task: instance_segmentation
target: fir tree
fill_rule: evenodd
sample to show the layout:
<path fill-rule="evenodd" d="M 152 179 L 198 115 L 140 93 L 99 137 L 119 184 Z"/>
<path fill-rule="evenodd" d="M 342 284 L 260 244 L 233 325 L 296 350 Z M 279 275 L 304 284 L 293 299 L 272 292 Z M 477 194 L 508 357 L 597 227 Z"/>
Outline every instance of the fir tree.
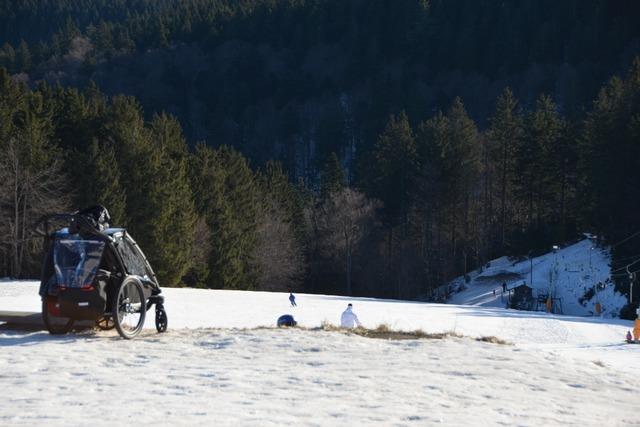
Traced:
<path fill-rule="evenodd" d="M 462 245 L 463 270 L 466 275 L 468 268 L 468 258 L 470 254 L 470 247 L 475 231 L 471 228 L 475 217 L 472 213 L 474 207 L 474 186 L 481 170 L 481 147 L 479 142 L 477 129 L 472 119 L 468 116 L 461 100 L 456 98 L 447 113 L 449 128 L 449 138 L 447 144 L 441 147 L 441 152 L 445 161 L 444 173 L 450 184 L 449 189 L 452 193 L 452 200 L 454 208 L 450 213 L 453 221 L 452 239 L 460 238 Z M 456 225 L 457 220 L 461 221 L 461 228 Z M 457 245 L 453 241 L 453 248 Z"/>
<path fill-rule="evenodd" d="M 406 224 L 409 207 L 412 197 L 412 191 L 417 170 L 417 156 L 415 139 L 405 111 L 398 116 L 390 116 L 385 129 L 378 139 L 375 149 L 375 158 L 371 179 L 375 185 L 374 195 L 384 202 L 384 208 L 391 223 Z"/>
<path fill-rule="evenodd" d="M 14 118 L 17 112 L 24 109 L 27 98 L 26 87 L 20 85 L 13 81 L 6 69 L 0 67 L 0 144 L 6 143 L 14 131 L 16 124 Z"/>
<path fill-rule="evenodd" d="M 406 114 L 402 112 L 398 117 L 391 116 L 383 132 L 378 139 L 375 148 L 375 160 L 371 173 L 371 179 L 374 186 L 373 194 L 383 202 L 386 224 L 386 271 L 387 279 L 394 288 L 393 293 L 396 297 L 400 297 L 407 286 L 409 275 L 407 267 L 407 258 L 409 231 L 409 214 L 414 198 L 415 182 L 418 170 L 417 155 L 415 139 Z M 398 235 L 394 232 L 395 227 L 399 227 Z"/>
<path fill-rule="evenodd" d="M 10 71 L 14 70 L 16 58 L 16 53 L 14 49 L 10 43 L 5 42 L 0 50 L 0 67 L 3 67 Z"/>
<path fill-rule="evenodd" d="M 145 127 L 140 107 L 134 99 L 123 97 L 116 97 L 106 114 L 105 124 L 101 132 L 116 149 L 116 156 L 121 173 L 122 185 L 127 189 L 126 210 L 126 222 L 128 228 L 145 251 L 156 270 L 160 283 L 170 286 L 177 285 L 189 267 L 189 252 L 192 246 L 194 217 L 192 195 L 188 182 L 186 168 L 186 158 L 177 158 L 172 155 L 177 152 L 186 150 L 182 136 L 175 122 L 166 117 L 157 117 L 149 128 Z"/>
<path fill-rule="evenodd" d="M 636 231 L 637 215 L 639 208 L 640 193 L 637 183 L 640 178 L 640 149 L 638 143 L 640 139 L 640 58 L 635 58 L 632 65 L 624 79 L 615 76 L 601 90 L 586 121 L 580 147 L 580 156 L 579 165 L 582 178 L 580 190 L 585 222 L 593 225 L 615 240 Z"/>
<path fill-rule="evenodd" d="M 526 171 L 529 200 L 528 207 L 528 217 L 531 225 L 535 225 L 538 229 L 547 223 L 556 212 L 555 198 L 557 193 L 557 178 L 559 165 L 558 160 L 558 153 L 563 135 L 565 124 L 558 114 L 554 102 L 549 96 L 542 95 L 537 99 L 536 110 L 528 115 L 525 124 L 525 132 L 519 159 L 519 166 L 521 170 Z"/>
<path fill-rule="evenodd" d="M 522 118 L 517 109 L 518 103 L 510 88 L 506 88 L 497 100 L 496 110 L 490 121 L 490 127 L 487 132 L 491 153 L 497 175 L 499 206 L 499 244 L 502 251 L 504 250 L 507 232 L 513 213 L 512 184 L 517 173 L 515 165 L 515 153 L 522 135 Z"/>
<path fill-rule="evenodd" d="M 155 116 L 151 123 L 151 144 L 154 151 L 158 151 L 160 156 L 155 173 L 152 177 L 151 190 L 148 194 L 149 199 L 147 203 L 154 207 L 154 214 L 148 222 L 148 226 L 152 228 L 151 235 L 156 244 L 156 256 L 162 260 L 157 268 L 156 272 L 168 285 L 178 284 L 191 265 L 191 253 L 194 236 L 195 215 L 193 200 L 193 195 L 187 175 L 187 148 L 178 122 L 174 119 L 165 115 Z"/>
<path fill-rule="evenodd" d="M 250 289 L 255 285 L 255 273 L 252 269 L 252 258 L 256 243 L 258 205 L 254 177 L 244 157 L 239 153 L 227 147 L 215 150 L 201 145 L 197 147 L 190 166 L 192 184 L 196 198 L 197 212 L 204 217 L 211 232 L 212 249 L 209 264 L 209 275 L 208 286 L 217 288 Z"/>
<path fill-rule="evenodd" d="M 23 39 L 20 43 L 16 52 L 16 70 L 27 73 L 30 71 L 32 63 L 32 59 L 30 50 L 27 43 Z"/>
<path fill-rule="evenodd" d="M 89 206 L 95 204 L 101 204 L 107 208 L 112 218 L 112 225 L 126 227 L 126 189 L 122 187 L 120 168 L 116 159 L 115 152 L 111 144 L 107 143 L 100 144 L 96 139 L 92 141 L 85 156 L 79 158 L 79 162 L 84 166 L 86 171 L 80 183 L 82 189 L 78 193 L 80 206 Z"/>

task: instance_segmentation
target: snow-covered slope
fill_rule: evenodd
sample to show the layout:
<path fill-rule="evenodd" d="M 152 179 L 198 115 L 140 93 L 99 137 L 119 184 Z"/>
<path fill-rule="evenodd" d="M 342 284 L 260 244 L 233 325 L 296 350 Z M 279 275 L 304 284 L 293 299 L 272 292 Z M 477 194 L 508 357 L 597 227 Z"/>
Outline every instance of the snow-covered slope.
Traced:
<path fill-rule="evenodd" d="M 608 249 L 597 247 L 588 238 L 576 243 L 541 256 L 519 262 L 514 262 L 505 257 L 500 258 L 489 263 L 487 268 L 470 273 L 471 281 L 463 285 L 464 281 L 462 277 L 455 279 L 450 285 L 450 289 L 464 289 L 453 295 L 447 302 L 453 304 L 472 305 L 488 307 L 505 307 L 507 295 L 502 296 L 502 284 L 506 282 L 508 290 L 523 283 L 533 288 L 534 298 L 539 294 L 549 294 L 562 299 L 562 309 L 564 314 L 579 316 L 588 316 L 596 313 L 595 304 L 600 301 L 603 317 L 617 317 L 620 310 L 626 303 L 625 297 L 614 290 L 613 283 L 610 279 L 610 264 L 611 258 Z M 584 298 L 588 290 L 598 283 L 597 292 L 589 299 Z"/>
<path fill-rule="evenodd" d="M 430 425 L 438 422 L 450 425 L 638 425 L 637 381 L 632 373 L 640 371 L 640 346 L 621 343 L 632 322 L 622 320 L 560 316 L 487 307 L 436 304 L 318 295 L 297 294 L 298 307 L 290 307 L 286 294 L 274 293 L 164 288 L 170 332 L 157 335 L 150 320 L 145 331 L 133 341 L 120 340 L 114 332 L 93 332 L 54 337 L 44 332 L 0 331 L 0 386 L 6 391 L 0 402 L 0 426 L 62 425 L 112 425 L 126 420 L 143 425 L 361 425 Z M 274 325 L 278 315 L 291 312 L 302 326 L 313 328 L 325 321 L 336 324 L 348 301 L 367 328 L 385 324 L 395 329 L 452 332 L 468 336 L 441 340 L 384 341 L 335 332 L 244 328 Z M 0 282 L 0 310 L 39 311 L 36 282 Z M 510 341 L 513 345 L 488 344 L 468 337 L 493 336 Z"/>
<path fill-rule="evenodd" d="M 539 312 L 526 312 L 496 308 L 368 298 L 351 298 L 342 296 L 298 294 L 296 299 L 298 307 L 291 307 L 286 294 L 274 292 L 262 292 L 169 288 L 164 288 L 165 305 L 169 318 L 169 327 L 173 329 L 194 328 L 241 328 L 274 327 L 278 316 L 285 314 L 292 314 L 300 326 L 309 328 L 318 327 L 324 322 L 339 325 L 340 315 L 348 303 L 354 303 L 354 310 L 365 327 L 375 328 L 383 323 L 392 329 L 411 331 L 419 329 L 429 333 L 452 332 L 472 337 L 493 336 L 515 343 L 538 345 L 542 344 L 567 345 L 603 344 L 620 341 L 632 322 L 617 319 L 585 318 L 555 315 Z M 19 282 L 0 282 L 0 310 L 30 311 L 39 312 L 38 282 L 23 281 Z M 151 318 L 144 327 L 153 330 L 154 324 Z"/>

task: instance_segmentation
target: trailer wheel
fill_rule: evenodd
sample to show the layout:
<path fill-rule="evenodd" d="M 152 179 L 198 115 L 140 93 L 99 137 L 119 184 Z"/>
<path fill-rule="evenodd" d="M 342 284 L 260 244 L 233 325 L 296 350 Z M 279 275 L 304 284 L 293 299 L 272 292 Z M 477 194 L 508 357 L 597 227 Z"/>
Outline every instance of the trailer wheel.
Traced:
<path fill-rule="evenodd" d="M 131 339 L 138 335 L 142 329 L 144 324 L 146 313 L 146 300 L 144 294 L 142 285 L 138 279 L 134 277 L 127 277 L 122 283 L 118 290 L 117 296 L 114 301 L 114 306 L 112 312 L 116 329 L 121 336 L 126 339 Z"/>
<path fill-rule="evenodd" d="M 155 320 L 156 328 L 158 333 L 162 333 L 166 331 L 167 330 L 168 322 L 168 318 L 165 310 L 162 306 L 160 307 L 156 307 L 156 315 Z"/>
<path fill-rule="evenodd" d="M 42 316 L 44 324 L 49 333 L 53 335 L 60 335 L 68 333 L 71 329 L 73 325 L 73 319 L 68 317 L 60 316 L 58 311 L 60 311 L 57 297 L 51 296 L 42 297 Z"/>

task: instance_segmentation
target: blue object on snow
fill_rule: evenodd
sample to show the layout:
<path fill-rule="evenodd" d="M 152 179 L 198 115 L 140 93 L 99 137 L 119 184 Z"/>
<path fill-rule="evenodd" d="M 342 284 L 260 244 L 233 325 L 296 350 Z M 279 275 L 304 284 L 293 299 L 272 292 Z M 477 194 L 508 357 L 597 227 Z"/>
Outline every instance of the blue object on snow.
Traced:
<path fill-rule="evenodd" d="M 294 319 L 292 315 L 288 314 L 287 314 L 280 316 L 277 320 L 277 326 L 280 327 L 286 326 L 288 327 L 292 327 L 297 325 L 297 323 Z"/>

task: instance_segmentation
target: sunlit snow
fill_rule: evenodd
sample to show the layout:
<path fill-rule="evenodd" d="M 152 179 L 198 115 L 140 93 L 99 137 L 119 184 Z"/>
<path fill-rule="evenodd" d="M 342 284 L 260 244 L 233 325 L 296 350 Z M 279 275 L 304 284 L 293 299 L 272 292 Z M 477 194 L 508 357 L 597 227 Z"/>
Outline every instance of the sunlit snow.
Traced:
<path fill-rule="evenodd" d="M 623 344 L 624 335 L 633 323 L 625 320 L 553 315 L 488 307 L 297 294 L 298 307 L 291 307 L 286 293 L 247 292 L 164 288 L 170 331 L 157 335 L 150 317 L 141 336 L 131 341 L 122 340 L 113 332 L 82 332 L 55 338 L 42 331 L 0 330 L 0 385 L 5 393 L 0 403 L 0 426 L 47 426 L 136 424 L 141 425 L 324 425 L 465 425 L 640 425 L 637 374 L 640 370 L 640 345 Z M 383 323 L 394 329 L 457 333 L 464 337 L 399 341 L 372 339 L 344 333 L 318 330 L 322 322 L 338 324 L 340 314 L 350 301 L 365 327 L 374 328 Z M 36 282 L 0 282 L 0 310 L 38 311 L 40 306 Z M 304 329 L 273 329 L 279 314 L 291 313 Z M 513 344 L 503 345 L 474 341 L 480 336 L 496 336 Z"/>

